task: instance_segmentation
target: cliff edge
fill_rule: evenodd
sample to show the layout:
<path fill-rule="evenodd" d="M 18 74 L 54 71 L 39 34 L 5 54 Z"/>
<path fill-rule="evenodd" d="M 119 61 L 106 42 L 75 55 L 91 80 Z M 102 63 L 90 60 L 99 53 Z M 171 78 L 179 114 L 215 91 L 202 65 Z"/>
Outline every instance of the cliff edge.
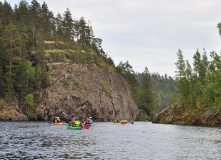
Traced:
<path fill-rule="evenodd" d="M 133 100 L 131 94 L 129 85 L 125 81 L 121 76 L 112 69 L 104 65 L 98 66 L 95 64 L 80 64 L 58 63 L 48 63 L 47 66 L 51 70 L 52 76 L 52 85 L 46 89 L 42 91 L 40 97 L 40 101 L 36 107 L 39 119 L 46 120 L 52 120 L 54 116 L 58 116 L 64 120 L 70 120 L 72 116 L 76 116 L 80 117 L 84 119 L 88 116 L 92 116 L 99 121 L 112 121 L 115 117 L 120 119 L 135 120 L 138 114 L 138 109 Z"/>

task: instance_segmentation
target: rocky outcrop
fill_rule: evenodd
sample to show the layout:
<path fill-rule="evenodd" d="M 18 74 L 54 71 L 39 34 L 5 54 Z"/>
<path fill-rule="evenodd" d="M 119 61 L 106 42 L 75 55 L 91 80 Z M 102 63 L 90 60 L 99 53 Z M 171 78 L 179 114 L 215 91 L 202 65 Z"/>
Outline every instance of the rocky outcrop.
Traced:
<path fill-rule="evenodd" d="M 130 91 L 130 87 L 122 77 L 117 73 L 112 68 L 105 65 L 98 66 L 95 64 L 81 64 L 59 63 L 48 63 L 47 66 L 49 70 L 51 70 L 52 75 L 51 79 L 52 81 L 52 85 L 46 89 L 42 90 L 40 97 L 40 101 L 36 107 L 39 120 L 52 120 L 55 116 L 59 116 L 62 120 L 70 120 L 73 116 L 77 116 L 84 120 L 87 116 L 91 116 L 100 121 L 111 121 L 117 117 L 120 119 L 135 120 L 139 112 L 137 107 L 134 102 Z"/>
<path fill-rule="evenodd" d="M 168 113 L 169 109 L 167 108 L 165 109 L 164 110 L 160 112 L 155 114 L 154 118 L 152 119 L 152 123 L 160 123 L 160 122 L 163 117 L 164 116 Z"/>
<path fill-rule="evenodd" d="M 4 103 L 2 109 L 0 111 L 0 120 L 5 120 L 20 121 L 26 121 L 29 119 L 21 112 L 23 111 L 19 108 L 18 103 L 16 100 L 14 102 L 8 103 Z"/>
<path fill-rule="evenodd" d="M 201 111 L 202 110 L 197 109 L 193 111 L 187 111 L 181 106 L 171 106 L 156 114 L 152 121 L 154 123 L 171 124 L 184 125 L 188 125 L 207 126 L 221 126 L 221 114 L 220 114 L 214 109 L 209 109 Z"/>

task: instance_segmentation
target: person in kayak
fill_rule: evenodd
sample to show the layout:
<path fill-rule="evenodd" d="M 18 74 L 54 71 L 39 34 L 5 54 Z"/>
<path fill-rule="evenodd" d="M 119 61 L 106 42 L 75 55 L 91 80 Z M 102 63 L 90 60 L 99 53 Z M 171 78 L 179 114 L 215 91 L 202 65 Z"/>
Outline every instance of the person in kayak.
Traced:
<path fill-rule="evenodd" d="M 74 126 L 76 119 L 74 116 L 71 121 L 70 120 L 69 125 Z"/>
<path fill-rule="evenodd" d="M 70 123 L 71 126 L 75 127 L 79 126 L 83 127 L 83 126 L 80 121 L 78 117 L 75 118 L 74 117 Z"/>
<path fill-rule="evenodd" d="M 86 124 L 90 124 L 90 120 L 89 117 L 87 117 L 85 123 Z"/>
<path fill-rule="evenodd" d="M 61 123 L 61 121 L 59 117 L 55 117 L 54 119 L 54 123 Z"/>
<path fill-rule="evenodd" d="M 123 124 L 128 123 L 127 120 L 124 119 L 120 122 Z"/>
<path fill-rule="evenodd" d="M 59 117 L 57 117 L 57 123 L 61 123 L 61 121 Z"/>
<path fill-rule="evenodd" d="M 89 119 L 89 120 L 92 125 L 93 121 L 92 117 L 89 118 Z"/>
<path fill-rule="evenodd" d="M 120 122 L 118 118 L 117 117 L 114 121 L 114 123 L 119 123 Z"/>

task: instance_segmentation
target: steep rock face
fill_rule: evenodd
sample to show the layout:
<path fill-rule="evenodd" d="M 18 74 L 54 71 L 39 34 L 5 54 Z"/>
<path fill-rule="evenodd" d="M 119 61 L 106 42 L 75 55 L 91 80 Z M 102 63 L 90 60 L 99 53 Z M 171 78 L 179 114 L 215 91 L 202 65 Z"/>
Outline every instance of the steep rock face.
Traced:
<path fill-rule="evenodd" d="M 40 97 L 40 101 L 36 107 L 39 119 L 40 120 L 52 120 L 54 116 L 58 116 L 64 120 L 70 120 L 72 116 L 77 116 L 84 120 L 87 116 L 91 116 L 100 121 L 111 121 L 117 117 L 120 119 L 135 120 L 139 112 L 137 107 L 134 102 L 132 98 L 129 85 L 118 74 L 110 67 L 104 66 L 98 66 L 95 64 L 79 64 L 57 63 L 48 63 L 47 66 L 51 71 L 52 75 L 52 85 L 46 89 L 42 91 Z"/>

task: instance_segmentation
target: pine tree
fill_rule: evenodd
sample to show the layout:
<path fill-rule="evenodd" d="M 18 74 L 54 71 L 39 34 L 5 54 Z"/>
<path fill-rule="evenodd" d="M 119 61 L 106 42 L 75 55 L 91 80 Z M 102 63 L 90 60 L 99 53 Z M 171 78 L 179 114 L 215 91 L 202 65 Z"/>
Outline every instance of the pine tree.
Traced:
<path fill-rule="evenodd" d="M 41 11 L 40 5 L 36 0 L 32 0 L 30 7 L 30 11 L 29 9 L 30 12 L 31 20 L 32 36 L 32 45 L 33 47 L 37 45 L 35 45 L 36 43 L 36 36 L 37 28 L 37 24 L 39 21 L 39 17 L 40 9 Z"/>
<path fill-rule="evenodd" d="M 51 35 L 51 31 L 50 33 L 53 24 L 52 22 L 54 21 L 52 21 L 54 18 L 53 13 L 49 11 L 47 4 L 44 1 L 42 5 L 41 16 L 41 20 L 43 31 L 44 42 L 46 41 L 46 37 L 48 37 L 50 39 Z"/>
<path fill-rule="evenodd" d="M 79 22 L 79 40 L 78 40 L 82 47 L 84 48 L 86 45 L 86 27 L 87 29 L 86 24 L 86 20 L 85 22 L 84 17 L 81 17 L 80 21 Z"/>
<path fill-rule="evenodd" d="M 17 35 L 18 35 L 16 27 L 13 23 L 8 23 L 10 24 L 6 27 L 5 32 L 5 39 L 10 47 L 10 49 L 8 49 L 8 53 L 10 54 L 10 65 L 9 63 L 10 67 L 10 73 L 12 70 L 12 66 L 13 50 L 13 46 L 16 42 Z"/>
<path fill-rule="evenodd" d="M 146 114 L 152 118 L 153 118 L 154 114 L 154 111 L 156 104 L 154 96 L 154 94 L 152 86 L 150 74 L 146 66 L 145 69 L 143 73 L 142 72 L 143 78 L 141 84 L 141 92 L 139 97 L 138 104 L 139 109 L 142 109 Z"/>
<path fill-rule="evenodd" d="M 3 17 L 2 21 L 4 22 L 4 27 L 5 29 L 8 24 L 9 24 L 11 16 L 13 11 L 10 5 L 6 0 L 3 5 L 2 14 L 2 19 Z"/>
<path fill-rule="evenodd" d="M 63 27 L 62 22 L 63 24 L 62 20 L 62 16 L 58 13 L 56 18 L 55 19 L 55 26 L 56 30 L 55 35 L 55 42 L 56 44 L 58 39 L 60 41 L 63 40 Z"/>
<path fill-rule="evenodd" d="M 70 40 L 74 40 L 74 33 L 73 29 L 74 25 L 71 13 L 69 9 L 67 7 L 67 9 L 64 14 L 63 17 L 63 28 L 65 40 L 64 42 L 68 45 L 70 41 Z"/>

